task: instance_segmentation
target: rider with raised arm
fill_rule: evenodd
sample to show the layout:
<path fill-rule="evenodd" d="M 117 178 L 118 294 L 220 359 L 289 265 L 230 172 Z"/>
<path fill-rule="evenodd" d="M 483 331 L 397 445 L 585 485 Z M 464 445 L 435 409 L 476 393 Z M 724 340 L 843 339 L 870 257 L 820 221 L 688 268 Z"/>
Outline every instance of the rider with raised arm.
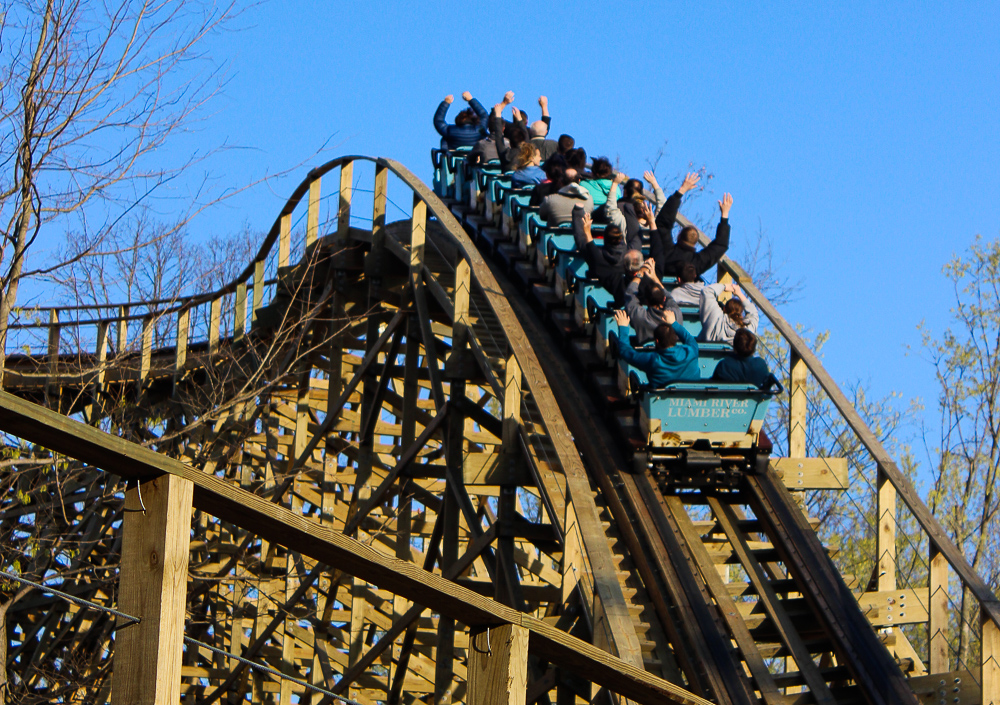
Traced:
<path fill-rule="evenodd" d="M 487 127 L 488 113 L 478 100 L 474 98 L 469 91 L 465 91 L 461 97 L 468 102 L 470 107 L 460 112 L 456 117 L 455 124 L 451 125 L 446 122 L 445 118 L 449 108 L 454 99 L 453 95 L 446 96 L 439 106 L 434 116 L 434 127 L 442 137 L 443 146 L 449 149 L 456 149 L 462 147 L 472 147 L 481 139 L 487 137 Z"/>
<path fill-rule="evenodd" d="M 739 286 L 733 283 L 717 283 L 705 286 L 702 290 L 700 301 L 700 315 L 703 327 L 698 339 L 704 342 L 726 342 L 732 344 L 737 329 L 746 328 L 756 334 L 759 321 L 759 314 L 756 307 Z M 723 304 L 719 304 L 718 297 L 724 290 L 734 295 Z"/>
<path fill-rule="evenodd" d="M 615 319 L 619 327 L 618 336 L 618 353 L 621 358 L 646 374 L 649 382 L 654 387 L 662 387 L 673 382 L 686 381 L 700 381 L 700 370 L 698 362 L 698 345 L 696 340 L 675 318 L 673 312 L 667 311 L 664 317 L 665 323 L 654 330 L 655 351 L 637 351 L 628 342 L 630 318 L 625 312 L 620 310 L 615 312 Z"/>
<path fill-rule="evenodd" d="M 651 258 L 644 261 L 642 269 L 634 274 L 626 286 L 625 295 L 625 310 L 630 318 L 632 327 L 636 332 L 637 344 L 641 346 L 654 339 L 655 329 L 666 323 L 666 314 L 670 312 L 678 323 L 682 322 L 683 316 L 679 306 L 662 284 L 655 277 L 655 261 Z M 650 285 L 644 295 L 649 305 L 643 305 L 639 299 L 640 284 L 645 280 Z"/>
<path fill-rule="evenodd" d="M 667 201 L 656 217 L 657 233 L 659 237 L 651 238 L 651 251 L 658 263 L 658 276 L 678 276 L 684 265 L 689 263 L 694 264 L 699 275 L 718 263 L 728 249 L 730 236 L 729 212 L 733 202 L 732 196 L 728 193 L 718 202 L 721 215 L 715 239 L 701 250 L 697 251 L 698 231 L 693 225 L 685 226 L 678 235 L 676 245 L 673 240 L 672 231 L 683 195 L 697 186 L 700 179 L 697 173 L 688 173 L 681 186 Z"/>

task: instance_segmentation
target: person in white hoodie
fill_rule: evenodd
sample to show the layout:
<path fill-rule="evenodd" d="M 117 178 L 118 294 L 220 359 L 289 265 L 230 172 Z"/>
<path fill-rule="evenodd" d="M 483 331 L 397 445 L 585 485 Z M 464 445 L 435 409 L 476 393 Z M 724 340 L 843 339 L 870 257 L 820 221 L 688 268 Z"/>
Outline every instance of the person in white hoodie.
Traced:
<path fill-rule="evenodd" d="M 700 301 L 700 314 L 702 325 L 702 330 L 697 339 L 701 342 L 724 342 L 732 344 L 736 331 L 744 327 L 756 334 L 759 321 L 759 314 L 756 307 L 736 284 L 717 283 L 705 286 L 702 290 Z M 721 306 L 717 297 L 725 290 L 734 295 Z"/>

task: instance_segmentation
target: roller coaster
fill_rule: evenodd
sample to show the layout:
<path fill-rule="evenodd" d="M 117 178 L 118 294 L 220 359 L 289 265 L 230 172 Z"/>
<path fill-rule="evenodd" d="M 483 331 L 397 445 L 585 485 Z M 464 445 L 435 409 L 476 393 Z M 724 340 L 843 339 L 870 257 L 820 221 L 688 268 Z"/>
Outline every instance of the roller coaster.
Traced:
<path fill-rule="evenodd" d="M 9 702 L 292 703 L 607 703 L 1000 703 L 1000 610 L 991 588 L 977 575 L 815 354 L 735 262 L 723 257 L 717 276 L 739 282 L 776 331 L 771 362 L 784 390 L 704 382 L 650 390 L 612 351 L 605 294 L 586 274 L 566 229 L 548 228 L 497 168 L 468 168 L 464 151 L 433 150 L 433 190 L 392 159 L 345 156 L 310 171 L 285 204 L 252 261 L 235 280 L 206 293 L 169 300 L 24 310 L 8 332 L 0 406 L 7 472 L 2 517 L 7 696 Z M 808 456 L 810 411 L 822 402 L 834 410 L 844 433 L 857 440 L 849 457 Z M 868 529 L 860 546 L 824 546 L 830 514 L 811 516 L 810 509 L 840 502 Z M 837 565 L 839 550 L 859 552 L 864 575 L 844 575 Z M 714 353 L 708 348 L 701 366 L 709 378 Z"/>

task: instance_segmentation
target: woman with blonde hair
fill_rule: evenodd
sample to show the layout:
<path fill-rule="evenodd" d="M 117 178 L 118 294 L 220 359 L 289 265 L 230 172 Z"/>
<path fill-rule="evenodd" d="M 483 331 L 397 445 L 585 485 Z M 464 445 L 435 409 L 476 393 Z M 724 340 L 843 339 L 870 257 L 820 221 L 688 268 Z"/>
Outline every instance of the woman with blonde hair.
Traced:
<path fill-rule="evenodd" d="M 541 183 L 547 176 L 540 166 L 541 156 L 539 149 L 530 142 L 522 142 L 518 148 L 514 163 L 514 170 L 511 177 L 512 185 L 516 188 L 520 188 Z"/>

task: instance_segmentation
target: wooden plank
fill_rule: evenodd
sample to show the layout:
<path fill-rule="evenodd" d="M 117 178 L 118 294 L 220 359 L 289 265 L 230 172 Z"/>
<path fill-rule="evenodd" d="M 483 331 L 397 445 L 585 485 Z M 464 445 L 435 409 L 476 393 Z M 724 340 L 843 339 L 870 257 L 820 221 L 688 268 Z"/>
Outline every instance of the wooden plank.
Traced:
<path fill-rule="evenodd" d="M 177 320 L 175 340 L 175 356 L 174 365 L 175 371 L 181 371 L 186 363 L 189 332 L 190 313 L 190 309 L 184 309 L 177 312 Z"/>
<path fill-rule="evenodd" d="M 302 515 L 298 515 L 223 480 L 148 449 L 90 427 L 5 392 L 0 392 L 0 429 L 127 478 L 145 478 L 166 473 L 193 481 L 195 507 L 247 530 L 266 540 L 277 542 L 328 565 L 334 565 L 351 574 L 471 626 L 518 624 L 530 630 L 529 651 L 640 703 L 676 702 L 693 705 L 709 705 L 705 700 L 571 636 L 538 619 L 503 606 L 411 564 L 389 556 Z"/>
<path fill-rule="evenodd" d="M 344 161 L 341 165 L 339 199 L 337 239 L 342 241 L 347 239 L 349 233 L 353 184 L 353 161 Z"/>
<path fill-rule="evenodd" d="M 177 703 L 180 687 L 184 629 L 193 483 L 177 475 L 165 474 L 126 491 L 126 512 L 123 519 L 121 561 L 118 597 L 118 610 L 141 619 L 140 623 L 117 630 L 114 666 L 112 673 L 112 705 L 147 703 L 151 705 L 173 705 Z"/>
<path fill-rule="evenodd" d="M 140 384 L 145 381 L 149 373 L 151 364 L 152 343 L 153 331 L 153 317 L 147 316 L 142 319 L 141 344 L 141 348 L 139 378 Z"/>
<path fill-rule="evenodd" d="M 307 209 L 307 216 L 305 245 L 307 249 L 317 240 L 321 194 L 321 177 L 318 176 L 309 183 L 309 191 Z"/>
<path fill-rule="evenodd" d="M 1000 628 L 986 611 L 982 610 L 980 615 L 981 625 L 981 675 L 980 679 L 981 689 L 981 701 L 983 705 L 1000 705 Z"/>
<path fill-rule="evenodd" d="M 911 589 L 881 590 L 874 592 L 865 592 L 858 596 L 858 602 L 866 616 L 874 626 L 883 627 L 901 624 L 913 624 L 927 622 L 929 615 L 929 590 L 925 588 Z"/>
<path fill-rule="evenodd" d="M 896 492 L 894 487 L 880 467 L 877 477 L 877 510 L 878 524 L 876 537 L 878 562 L 876 568 L 878 572 L 877 579 L 877 589 L 881 592 L 896 590 L 896 531 L 897 527 L 896 514 Z M 926 599 L 922 603 L 927 606 Z"/>
<path fill-rule="evenodd" d="M 217 353 L 219 345 L 219 338 L 221 319 L 221 297 L 217 297 L 211 300 L 210 305 L 208 340 L 209 354 L 211 356 Z"/>
<path fill-rule="evenodd" d="M 251 325 L 255 324 L 257 319 L 258 311 L 263 306 L 264 282 L 265 263 L 262 259 L 254 263 L 253 289 L 252 300 Z"/>
<path fill-rule="evenodd" d="M 234 317 L 233 340 L 238 341 L 242 339 L 245 333 L 246 321 L 247 286 L 245 282 L 242 282 L 237 285 L 236 290 L 234 309 Z"/>
<path fill-rule="evenodd" d="M 128 341 L 127 338 L 127 322 L 125 319 L 128 315 L 130 310 L 128 306 L 120 306 L 118 311 L 117 336 L 117 354 L 122 354 L 126 349 Z"/>
<path fill-rule="evenodd" d="M 929 647 L 928 667 L 931 673 L 943 673 L 949 670 L 950 657 L 948 641 L 949 621 L 948 605 L 949 601 L 948 588 L 949 580 L 947 560 L 932 541 L 930 549 L 928 587 L 929 591 L 929 621 L 928 625 Z"/>
<path fill-rule="evenodd" d="M 411 218 L 410 245 L 410 273 L 411 281 L 416 285 L 416 280 L 423 268 L 425 240 L 426 236 L 427 210 L 427 204 L 415 193 L 413 204 Z"/>
<path fill-rule="evenodd" d="M 468 691 L 466 701 L 469 705 L 524 705 L 527 686 L 527 665 L 529 633 L 524 627 L 513 625 L 502 625 L 495 628 L 477 632 L 470 635 L 468 674 Z"/>
<path fill-rule="evenodd" d="M 799 491 L 817 489 L 848 489 L 848 462 L 846 458 L 817 457 L 819 458 L 791 457 L 786 458 L 772 457 L 769 461 L 788 489 L 792 491 Z"/>
<path fill-rule="evenodd" d="M 291 226 L 291 213 L 283 213 L 279 218 L 279 238 L 278 261 L 278 267 L 285 267 L 289 266 L 290 254 Z"/>
<path fill-rule="evenodd" d="M 789 415 L 789 426 L 788 430 L 789 446 L 789 455 L 794 458 L 806 457 L 807 395 L 807 375 L 808 369 L 805 362 L 793 348 L 790 353 Z"/>
<path fill-rule="evenodd" d="M 907 680 L 916 695 L 920 696 L 921 703 L 933 704 L 942 703 L 949 705 L 980 705 L 980 688 L 973 674 L 968 671 L 952 671 L 932 675 L 913 677 Z"/>

